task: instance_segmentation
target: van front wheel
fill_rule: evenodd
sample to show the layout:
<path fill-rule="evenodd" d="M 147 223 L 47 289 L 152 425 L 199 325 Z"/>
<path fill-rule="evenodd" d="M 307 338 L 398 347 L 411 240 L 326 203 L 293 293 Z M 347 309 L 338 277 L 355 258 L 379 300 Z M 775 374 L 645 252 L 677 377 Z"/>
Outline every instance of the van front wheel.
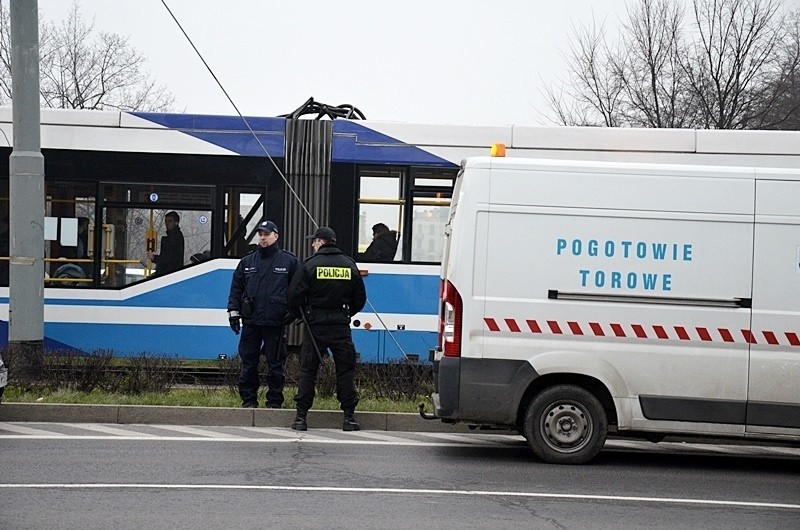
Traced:
<path fill-rule="evenodd" d="M 583 388 L 572 385 L 559 385 L 545 389 L 532 400 L 525 415 L 524 434 L 536 455 L 548 463 L 569 464 L 579 464 L 586 463 L 597 455 L 605 443 L 608 427 L 606 414 L 599 400 L 592 394 Z"/>

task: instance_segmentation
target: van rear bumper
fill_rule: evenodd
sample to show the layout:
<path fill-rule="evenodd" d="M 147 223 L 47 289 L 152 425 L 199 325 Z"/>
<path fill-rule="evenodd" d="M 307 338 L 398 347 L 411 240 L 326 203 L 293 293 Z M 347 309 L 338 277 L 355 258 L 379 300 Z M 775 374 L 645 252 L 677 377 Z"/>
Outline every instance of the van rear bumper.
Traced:
<path fill-rule="evenodd" d="M 436 393 L 432 396 L 436 415 L 443 420 L 505 426 L 516 426 L 519 407 L 526 390 L 538 375 L 529 363 L 523 360 L 482 359 L 443 357 L 439 360 Z"/>

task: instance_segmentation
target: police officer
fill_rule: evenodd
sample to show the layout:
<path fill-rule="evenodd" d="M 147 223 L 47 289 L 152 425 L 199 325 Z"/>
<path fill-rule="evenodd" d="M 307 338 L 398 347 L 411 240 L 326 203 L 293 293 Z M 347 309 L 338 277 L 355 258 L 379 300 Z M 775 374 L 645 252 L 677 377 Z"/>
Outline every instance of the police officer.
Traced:
<path fill-rule="evenodd" d="M 278 228 L 273 221 L 264 221 L 258 227 L 258 249 L 242 258 L 233 274 L 228 303 L 229 323 L 235 334 L 241 333 L 238 351 L 242 366 L 239 381 L 239 390 L 243 408 L 257 408 L 259 384 L 258 366 L 261 353 L 265 354 L 268 365 L 266 403 L 266 408 L 280 408 L 284 402 L 283 390 L 285 382 L 284 366 L 288 353 L 284 336 L 284 324 L 288 316 L 287 293 L 289 284 L 299 267 L 299 261 L 295 255 L 279 248 L 277 241 L 279 237 Z"/>
<path fill-rule="evenodd" d="M 312 406 L 315 394 L 315 380 L 323 356 L 331 350 L 336 369 L 336 393 L 344 414 L 343 431 L 356 431 L 361 429 L 354 416 L 354 411 L 359 399 L 354 384 L 354 375 L 356 364 L 356 351 L 351 337 L 350 318 L 361 310 L 366 302 L 366 293 L 363 281 L 355 262 L 336 246 L 336 235 L 330 227 L 320 227 L 310 237 L 315 253 L 305 260 L 289 288 L 289 302 L 292 315 L 301 315 L 307 325 L 300 354 L 300 376 L 296 400 L 297 414 L 291 429 L 307 431 L 307 412 Z"/>

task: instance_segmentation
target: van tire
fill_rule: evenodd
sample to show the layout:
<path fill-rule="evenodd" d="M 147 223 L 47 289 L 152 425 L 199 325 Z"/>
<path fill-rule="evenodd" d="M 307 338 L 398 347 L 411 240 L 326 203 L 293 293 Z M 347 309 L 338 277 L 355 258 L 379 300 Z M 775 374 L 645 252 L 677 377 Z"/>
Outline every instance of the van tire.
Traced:
<path fill-rule="evenodd" d="M 560 464 L 583 464 L 595 457 L 602 449 L 607 435 L 608 425 L 606 413 L 598 399 L 584 388 L 572 385 L 557 385 L 543 390 L 532 400 L 525 415 L 524 424 L 524 435 L 537 456 L 546 462 Z"/>

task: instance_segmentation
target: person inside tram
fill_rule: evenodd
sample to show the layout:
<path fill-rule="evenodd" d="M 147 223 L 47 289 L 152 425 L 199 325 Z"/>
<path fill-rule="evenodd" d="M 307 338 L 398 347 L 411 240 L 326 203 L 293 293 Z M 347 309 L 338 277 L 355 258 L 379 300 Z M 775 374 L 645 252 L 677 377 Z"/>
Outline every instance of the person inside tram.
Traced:
<path fill-rule="evenodd" d="M 177 212 L 171 211 L 165 215 L 164 220 L 166 228 L 166 235 L 161 237 L 160 253 L 155 255 L 152 251 L 148 253 L 148 258 L 156 264 L 155 271 L 156 276 L 163 275 L 181 269 L 184 264 L 184 237 L 179 227 L 180 218 Z"/>
<path fill-rule="evenodd" d="M 75 257 L 78 259 L 89 259 L 89 219 L 82 216 L 78 218 L 78 231 L 76 251 Z M 81 262 L 77 265 L 83 270 L 85 277 L 91 277 L 92 264 L 88 262 Z"/>
<path fill-rule="evenodd" d="M 377 223 L 372 227 L 373 233 L 373 240 L 364 253 L 357 253 L 357 261 L 368 262 L 393 262 L 396 253 L 398 244 L 398 234 L 395 230 L 390 230 L 386 224 L 382 223 Z"/>
<path fill-rule="evenodd" d="M 75 258 L 88 258 L 88 237 L 89 219 L 86 217 L 78 217 L 78 228 L 76 252 Z"/>
<path fill-rule="evenodd" d="M 210 250 L 205 250 L 205 251 L 198 253 L 193 254 L 190 258 L 190 262 L 192 265 L 200 263 L 207 261 L 211 259 L 211 254 Z"/>

